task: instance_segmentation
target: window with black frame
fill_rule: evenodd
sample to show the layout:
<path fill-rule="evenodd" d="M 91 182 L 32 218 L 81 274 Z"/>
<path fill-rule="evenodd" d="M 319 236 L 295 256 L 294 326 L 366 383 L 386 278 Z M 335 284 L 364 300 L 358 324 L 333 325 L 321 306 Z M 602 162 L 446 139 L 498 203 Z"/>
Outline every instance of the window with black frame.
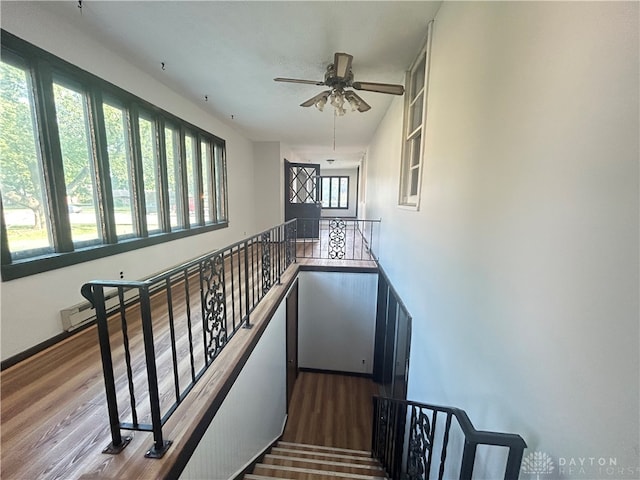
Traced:
<path fill-rule="evenodd" d="M 323 209 L 349 209 L 349 176 L 321 176 L 321 200 Z"/>
<path fill-rule="evenodd" d="M 0 128 L 0 181 L 2 228 L 2 279 L 8 280 L 228 226 L 225 144 L 223 140 L 2 30 L 2 57 L 0 61 Z"/>

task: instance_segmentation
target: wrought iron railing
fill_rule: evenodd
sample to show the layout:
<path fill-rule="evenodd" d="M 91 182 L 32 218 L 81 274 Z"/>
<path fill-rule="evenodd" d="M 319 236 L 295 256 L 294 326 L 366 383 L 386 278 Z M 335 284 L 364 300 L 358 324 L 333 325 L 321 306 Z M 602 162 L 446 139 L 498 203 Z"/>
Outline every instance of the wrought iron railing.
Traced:
<path fill-rule="evenodd" d="M 142 281 L 92 281 L 82 286 L 82 295 L 90 301 L 96 312 L 109 419 L 112 440 L 104 453 L 119 453 L 129 442 L 132 437 L 121 435 L 121 430 L 152 431 L 154 443 L 145 456 L 153 458 L 161 458 L 172 443 L 163 437 L 162 427 L 238 330 L 251 327 L 250 315 L 274 284 L 279 283 L 286 268 L 296 260 L 296 221 L 288 222 Z M 105 290 L 116 290 L 119 301 L 113 309 L 106 311 Z M 133 289 L 136 295 L 124 294 Z"/>
<path fill-rule="evenodd" d="M 380 220 L 368 220 L 341 218 L 298 218 L 297 223 L 298 240 L 297 245 L 297 258 L 331 259 L 336 260 L 377 260 L 375 253 L 379 236 Z"/>
<path fill-rule="evenodd" d="M 373 455 L 380 460 L 392 480 L 404 479 L 417 480 L 456 478 L 463 480 L 472 480 L 477 448 L 480 445 L 503 447 L 508 449 L 504 476 L 504 480 L 518 480 L 523 453 L 527 445 L 519 435 L 475 430 L 465 411 L 455 408 L 438 406 L 374 396 L 372 448 Z M 452 460 L 446 460 L 456 452 L 461 458 L 459 463 L 452 464 Z M 455 447 L 451 447 L 454 435 L 459 440 Z"/>

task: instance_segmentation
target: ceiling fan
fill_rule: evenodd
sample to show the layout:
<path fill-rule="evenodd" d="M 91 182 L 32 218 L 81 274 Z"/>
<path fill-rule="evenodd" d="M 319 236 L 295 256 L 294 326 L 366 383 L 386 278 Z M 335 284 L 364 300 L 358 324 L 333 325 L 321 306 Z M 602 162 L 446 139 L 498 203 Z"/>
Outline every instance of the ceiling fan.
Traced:
<path fill-rule="evenodd" d="M 274 81 L 316 85 L 320 86 L 324 85 L 330 88 L 304 102 L 299 106 L 308 107 L 315 105 L 321 112 L 328 101 L 335 109 L 336 115 L 341 116 L 346 114 L 345 101 L 349 103 L 353 111 L 365 112 L 372 108 L 361 97 L 351 90 L 344 90 L 350 88 L 357 90 L 398 95 L 403 95 L 404 89 L 403 85 L 368 82 L 354 82 L 354 76 L 351 68 L 353 56 L 346 53 L 335 53 L 333 64 L 328 65 L 323 81 L 306 80 L 286 78 L 275 78 Z"/>

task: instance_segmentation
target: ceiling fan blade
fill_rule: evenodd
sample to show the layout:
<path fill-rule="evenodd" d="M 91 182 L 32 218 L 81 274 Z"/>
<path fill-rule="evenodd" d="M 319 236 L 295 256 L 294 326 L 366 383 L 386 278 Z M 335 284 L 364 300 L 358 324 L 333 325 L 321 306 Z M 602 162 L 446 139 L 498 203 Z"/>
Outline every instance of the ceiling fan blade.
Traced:
<path fill-rule="evenodd" d="M 368 91 L 389 94 L 399 95 L 403 95 L 404 91 L 404 86 L 395 84 L 374 83 L 370 82 L 353 82 L 352 87 L 358 90 Z"/>
<path fill-rule="evenodd" d="M 357 105 L 357 110 L 362 113 L 367 111 L 371 109 L 370 105 L 369 105 L 359 96 L 355 92 L 351 91 L 345 91 L 345 97 L 352 106 L 353 104 Z"/>
<path fill-rule="evenodd" d="M 282 78 L 278 77 L 280 78 L 274 78 L 274 81 L 281 82 L 297 83 L 302 84 L 307 84 L 321 86 L 319 85 L 324 85 L 324 81 L 304 80 L 300 79 Z"/>
<path fill-rule="evenodd" d="M 320 100 L 323 98 L 326 100 L 329 96 L 331 92 L 330 90 L 326 90 L 317 95 L 302 103 L 300 106 L 305 107 L 309 107 L 314 105 Z"/>
<path fill-rule="evenodd" d="M 334 58 L 334 66 L 335 76 L 341 78 L 346 78 L 350 71 L 351 71 L 351 67 L 353 56 L 345 53 L 335 53 Z"/>

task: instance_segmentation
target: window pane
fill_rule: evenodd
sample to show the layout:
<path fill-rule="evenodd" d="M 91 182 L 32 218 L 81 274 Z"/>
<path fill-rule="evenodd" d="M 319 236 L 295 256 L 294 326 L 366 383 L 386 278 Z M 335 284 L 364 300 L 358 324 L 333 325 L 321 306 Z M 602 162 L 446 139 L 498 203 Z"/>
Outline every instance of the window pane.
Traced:
<path fill-rule="evenodd" d="M 337 208 L 339 204 L 339 177 L 331 177 L 331 188 L 330 207 L 333 208 Z"/>
<path fill-rule="evenodd" d="M 165 132 L 166 156 L 168 187 L 168 191 L 170 214 L 170 224 L 173 231 L 181 226 L 179 206 L 180 185 L 179 182 L 180 176 L 178 146 L 178 135 L 176 130 L 166 127 Z"/>
<path fill-rule="evenodd" d="M 421 150 L 421 135 L 418 135 L 411 140 L 411 167 L 415 167 L 415 166 L 419 165 L 421 156 L 420 154 Z"/>
<path fill-rule="evenodd" d="M 196 140 L 191 136 L 187 134 L 185 138 L 186 158 L 187 186 L 189 222 L 190 225 L 197 225 L 196 206 L 198 201 L 197 196 L 197 177 L 196 173 L 197 166 L 195 166 L 196 154 L 195 150 L 196 146 Z"/>
<path fill-rule="evenodd" d="M 95 183 L 95 174 L 91 152 L 86 101 L 85 96 L 80 92 L 58 84 L 54 83 L 53 88 L 61 150 L 62 151 L 64 175 L 69 209 L 73 243 L 98 240 L 102 237 L 100 232 Z"/>
<path fill-rule="evenodd" d="M 131 182 L 132 174 L 129 139 L 126 123 L 126 113 L 122 108 L 104 103 L 103 107 L 107 141 L 108 156 L 117 236 L 122 236 L 134 234 L 133 199 L 133 190 Z"/>
<path fill-rule="evenodd" d="M 340 180 L 340 205 L 338 205 L 342 208 L 347 208 L 348 206 L 348 190 L 349 178 L 347 177 L 341 177 Z"/>
<path fill-rule="evenodd" d="M 202 198 L 203 202 L 205 223 L 212 223 L 215 219 L 213 215 L 214 211 L 211 204 L 212 197 L 211 192 L 212 187 L 211 176 L 211 151 L 209 142 L 201 141 L 201 166 L 203 186 L 203 191 Z"/>
<path fill-rule="evenodd" d="M 410 187 L 409 196 L 413 196 L 417 195 L 418 191 L 418 181 L 420 169 L 419 168 L 415 168 L 410 171 Z"/>
<path fill-rule="evenodd" d="M 226 168 L 224 164 L 223 149 L 221 145 L 216 144 L 214 149 L 215 159 L 215 174 L 216 178 L 215 182 L 216 188 L 216 197 L 217 219 L 219 221 L 227 221 L 228 219 L 227 215 L 226 194 L 226 180 L 225 176 L 226 172 Z"/>
<path fill-rule="evenodd" d="M 426 55 L 423 54 L 415 69 L 413 71 L 411 79 L 411 94 L 410 98 L 411 100 L 415 99 L 417 94 L 423 89 L 425 81 L 425 73 Z"/>
<path fill-rule="evenodd" d="M 321 179 L 322 195 L 322 207 L 325 208 L 329 208 L 330 190 L 330 178 L 326 177 Z"/>
<path fill-rule="evenodd" d="M 418 98 L 410 107 L 410 119 L 411 117 L 410 125 L 409 134 L 415 130 L 422 125 L 423 101 L 423 93 Z"/>
<path fill-rule="evenodd" d="M 158 182 L 158 166 L 156 142 L 156 131 L 154 123 L 144 118 L 139 118 L 139 128 L 141 148 L 146 210 L 147 231 L 151 233 L 156 232 L 160 230 L 160 225 L 158 213 L 158 208 L 160 204 Z"/>
<path fill-rule="evenodd" d="M 51 250 L 52 245 L 51 230 L 47 213 L 47 205 L 38 142 L 36 137 L 35 120 L 29 74 L 25 70 L 0 61 L 0 133 L 0 186 L 9 246 L 12 256 L 23 251 L 42 248 Z"/>

